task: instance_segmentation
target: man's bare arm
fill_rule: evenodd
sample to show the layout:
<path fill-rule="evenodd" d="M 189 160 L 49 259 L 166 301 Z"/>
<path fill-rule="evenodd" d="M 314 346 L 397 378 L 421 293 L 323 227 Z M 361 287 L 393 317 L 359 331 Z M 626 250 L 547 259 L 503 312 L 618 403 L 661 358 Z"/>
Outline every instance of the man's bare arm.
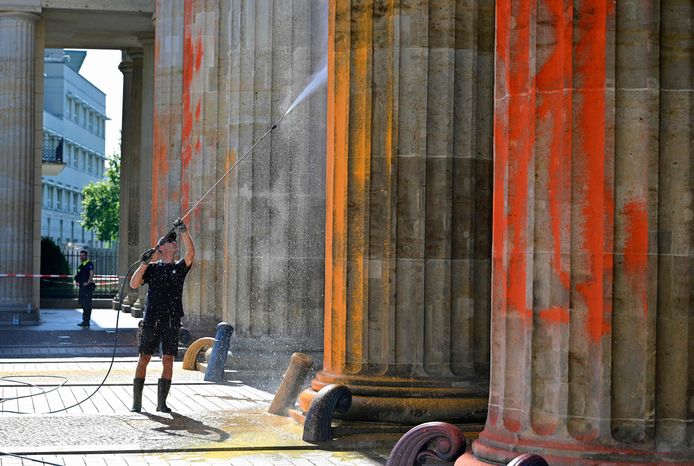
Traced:
<path fill-rule="evenodd" d="M 194 243 L 192 237 L 188 231 L 181 232 L 181 236 L 185 245 L 186 251 L 184 258 L 187 267 L 191 267 L 193 263 L 196 251 Z"/>
<path fill-rule="evenodd" d="M 130 288 L 136 289 L 140 287 L 143 283 L 143 276 L 151 260 L 158 260 L 161 254 L 158 248 L 153 248 L 143 254 L 141 258 L 141 263 L 133 275 L 130 281 Z"/>

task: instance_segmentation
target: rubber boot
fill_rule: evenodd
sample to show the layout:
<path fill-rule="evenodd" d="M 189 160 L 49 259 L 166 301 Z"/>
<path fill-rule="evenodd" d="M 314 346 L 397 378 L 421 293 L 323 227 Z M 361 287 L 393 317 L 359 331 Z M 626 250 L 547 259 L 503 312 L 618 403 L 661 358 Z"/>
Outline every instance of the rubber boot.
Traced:
<path fill-rule="evenodd" d="M 135 378 L 133 381 L 133 405 L 130 411 L 133 412 L 141 412 L 142 404 L 142 397 L 145 380 L 144 378 Z"/>
<path fill-rule="evenodd" d="M 160 378 L 158 381 L 158 389 L 157 406 L 156 410 L 160 412 L 169 413 L 172 411 L 166 404 L 166 399 L 168 395 L 171 384 L 171 379 L 164 379 Z"/>

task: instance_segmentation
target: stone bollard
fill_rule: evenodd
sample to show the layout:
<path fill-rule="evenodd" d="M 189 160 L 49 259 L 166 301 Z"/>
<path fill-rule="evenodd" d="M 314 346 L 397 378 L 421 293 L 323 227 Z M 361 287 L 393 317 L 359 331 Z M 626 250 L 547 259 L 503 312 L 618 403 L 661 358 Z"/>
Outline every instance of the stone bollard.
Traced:
<path fill-rule="evenodd" d="M 216 329 L 215 342 L 213 346 L 211 355 L 204 378 L 205 381 L 220 382 L 224 380 L 224 370 L 226 359 L 230 344 L 230 339 L 233 334 L 234 330 L 233 326 L 224 322 L 218 323 Z"/>
<path fill-rule="evenodd" d="M 292 354 L 290 363 L 285 374 L 268 410 L 269 413 L 283 416 L 287 414 L 288 409 L 294 405 L 302 387 L 303 382 L 312 366 L 313 362 L 312 358 L 306 354 L 297 352 Z"/>

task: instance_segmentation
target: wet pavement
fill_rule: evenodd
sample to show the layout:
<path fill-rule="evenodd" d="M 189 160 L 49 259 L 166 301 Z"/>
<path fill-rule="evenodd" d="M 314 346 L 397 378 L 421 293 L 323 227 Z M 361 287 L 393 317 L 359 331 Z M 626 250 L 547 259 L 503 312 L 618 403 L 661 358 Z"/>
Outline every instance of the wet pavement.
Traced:
<path fill-rule="evenodd" d="M 61 310 L 42 311 L 42 324 L 37 326 L 0 327 L 0 466 L 32 464 L 121 465 L 313 465 L 385 465 L 389 449 L 382 446 L 361 447 L 358 442 L 349 448 L 335 444 L 315 445 L 301 441 L 302 426 L 290 418 L 269 415 L 266 411 L 274 394 L 258 389 L 248 372 L 221 383 L 205 382 L 203 372 L 182 370 L 180 361 L 175 363 L 173 382 L 167 403 L 174 411 L 169 414 L 155 412 L 157 380 L 161 372 L 160 360 L 154 357 L 149 365 L 141 413 L 130 413 L 132 381 L 137 359 L 135 341 L 138 320 L 129 315 L 106 309 L 93 310 L 92 327 L 87 330 L 76 325 L 82 317 L 78 310 Z M 119 317 L 118 345 L 113 359 L 116 317 Z"/>

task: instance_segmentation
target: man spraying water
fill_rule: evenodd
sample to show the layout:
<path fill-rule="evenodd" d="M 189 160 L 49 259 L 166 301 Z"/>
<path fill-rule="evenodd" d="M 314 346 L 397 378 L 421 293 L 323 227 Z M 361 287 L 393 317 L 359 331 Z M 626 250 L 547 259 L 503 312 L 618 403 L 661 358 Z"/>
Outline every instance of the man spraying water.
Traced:
<path fill-rule="evenodd" d="M 147 367 L 153 353 L 161 346 L 163 371 L 158 383 L 157 402 L 157 411 L 168 413 L 172 410 L 165 404 L 171 384 L 174 358 L 178 351 L 178 337 L 183 314 L 182 297 L 184 281 L 193 263 L 195 252 L 195 246 L 184 222 L 179 218 L 174 224 L 174 229 L 158 241 L 157 246 L 142 254 L 141 261 L 130 282 L 130 286 L 135 289 L 145 283 L 149 285 L 146 298 L 143 322 L 138 351 L 139 355 L 133 386 L 133 405 L 131 411 L 140 412 L 142 408 L 142 397 Z M 184 258 L 175 261 L 175 255 L 178 250 L 177 235 L 183 240 L 186 251 Z"/>

